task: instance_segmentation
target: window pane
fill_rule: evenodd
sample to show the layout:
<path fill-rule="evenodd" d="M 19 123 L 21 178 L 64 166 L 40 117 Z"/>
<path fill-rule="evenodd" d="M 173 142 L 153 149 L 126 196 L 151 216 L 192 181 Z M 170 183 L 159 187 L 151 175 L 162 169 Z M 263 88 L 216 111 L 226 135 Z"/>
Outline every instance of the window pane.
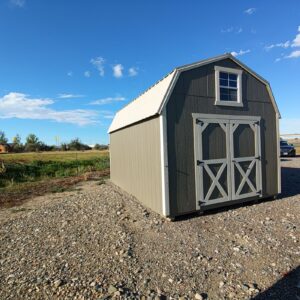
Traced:
<path fill-rule="evenodd" d="M 220 100 L 223 101 L 228 101 L 229 99 L 229 95 L 227 94 L 220 94 Z"/>
<path fill-rule="evenodd" d="M 229 87 L 235 87 L 236 89 L 237 85 L 237 81 L 234 81 L 230 80 L 229 83 Z"/>
<path fill-rule="evenodd" d="M 220 86 L 228 86 L 228 80 L 220 79 Z"/>
<path fill-rule="evenodd" d="M 221 79 L 228 79 L 229 74 L 228 73 L 220 72 L 220 75 L 219 75 Z"/>
<path fill-rule="evenodd" d="M 220 88 L 220 94 L 228 94 L 229 92 L 230 91 L 226 88 Z"/>
<path fill-rule="evenodd" d="M 237 101 L 237 90 L 228 89 L 230 90 L 228 90 L 229 92 L 229 98 L 228 96 L 229 101 Z"/>
<path fill-rule="evenodd" d="M 237 80 L 237 74 L 229 74 L 229 79 L 232 80 Z"/>

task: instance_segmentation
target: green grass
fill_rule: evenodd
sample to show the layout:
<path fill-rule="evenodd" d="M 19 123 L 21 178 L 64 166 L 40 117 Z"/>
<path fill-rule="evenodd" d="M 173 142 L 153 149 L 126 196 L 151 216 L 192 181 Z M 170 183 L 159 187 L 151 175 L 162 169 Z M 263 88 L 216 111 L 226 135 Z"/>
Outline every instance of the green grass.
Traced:
<path fill-rule="evenodd" d="M 6 154 L 0 156 L 0 188 L 10 187 L 10 186 L 26 182 L 33 182 L 46 179 L 68 177 L 81 175 L 87 172 L 100 171 L 109 168 L 109 157 L 107 151 L 86 151 L 84 152 L 53 152 Z"/>

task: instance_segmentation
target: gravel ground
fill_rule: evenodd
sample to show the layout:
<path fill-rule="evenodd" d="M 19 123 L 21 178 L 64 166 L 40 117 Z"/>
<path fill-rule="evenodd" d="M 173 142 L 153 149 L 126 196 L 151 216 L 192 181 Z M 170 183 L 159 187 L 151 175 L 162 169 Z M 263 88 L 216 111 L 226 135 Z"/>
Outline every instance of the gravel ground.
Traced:
<path fill-rule="evenodd" d="M 300 270 L 299 265 L 300 249 L 299 245 L 300 211 L 300 158 L 283 160 L 283 196 L 278 200 L 214 211 L 201 217 L 189 216 L 175 222 L 169 222 L 138 204 L 132 197 L 123 194 L 120 190 L 109 183 L 90 181 L 78 185 L 74 191 L 47 195 L 35 198 L 21 206 L 0 210 L 0 299 L 100 299 L 119 298 L 162 299 L 166 297 L 178 299 L 292 299 L 297 299 Z"/>

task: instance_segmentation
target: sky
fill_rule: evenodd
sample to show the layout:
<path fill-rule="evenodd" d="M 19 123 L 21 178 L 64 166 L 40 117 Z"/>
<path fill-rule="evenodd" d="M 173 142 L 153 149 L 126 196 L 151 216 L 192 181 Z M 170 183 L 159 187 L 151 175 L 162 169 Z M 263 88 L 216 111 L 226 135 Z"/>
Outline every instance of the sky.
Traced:
<path fill-rule="evenodd" d="M 281 133 L 300 133 L 300 0 L 283 1 L 259 0 L 196 1 L 160 0 L 143 1 L 139 0 L 117 1 L 75 0 L 0 0 L 0 130 L 5 132 L 10 140 L 18 133 L 24 141 L 28 134 L 34 133 L 43 141 L 49 144 L 63 143 L 77 137 L 83 142 L 92 145 L 96 143 L 106 144 L 109 140 L 107 130 L 116 112 L 175 67 L 229 52 L 235 56 L 270 82 L 282 116 L 280 124 Z"/>

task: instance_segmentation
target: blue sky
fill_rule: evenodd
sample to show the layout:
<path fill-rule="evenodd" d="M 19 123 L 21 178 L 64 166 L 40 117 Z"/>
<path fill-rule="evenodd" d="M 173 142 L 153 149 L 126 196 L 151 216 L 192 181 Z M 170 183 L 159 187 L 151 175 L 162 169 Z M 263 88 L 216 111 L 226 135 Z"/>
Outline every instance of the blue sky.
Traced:
<path fill-rule="evenodd" d="M 280 1 L 262 0 L 254 1 L 247 0 L 235 1 L 166 1 L 157 0 L 147 1 L 45 0 L 0 0 L 0 130 L 4 130 L 10 139 L 18 132 L 24 140 L 29 133 L 35 133 L 44 141 L 53 145 L 57 136 L 62 143 L 78 136 L 85 144 L 108 143 L 107 129 L 115 112 L 175 67 L 228 52 L 233 52 L 241 60 L 270 82 L 282 116 L 281 129 L 282 133 L 300 133 L 300 0 Z"/>

